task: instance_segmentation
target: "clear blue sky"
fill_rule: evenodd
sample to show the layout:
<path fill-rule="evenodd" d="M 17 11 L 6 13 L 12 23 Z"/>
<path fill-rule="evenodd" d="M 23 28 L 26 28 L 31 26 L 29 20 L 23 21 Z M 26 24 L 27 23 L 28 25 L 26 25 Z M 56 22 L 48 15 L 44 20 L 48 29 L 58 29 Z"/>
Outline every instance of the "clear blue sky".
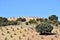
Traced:
<path fill-rule="evenodd" d="M 54 14 L 58 16 L 59 18 L 60 16 L 60 0 L 0 0 L 0 16 L 8 17 L 12 17 L 16 16 L 14 17 L 21 16 L 34 16 L 47 17 L 50 15 Z"/>

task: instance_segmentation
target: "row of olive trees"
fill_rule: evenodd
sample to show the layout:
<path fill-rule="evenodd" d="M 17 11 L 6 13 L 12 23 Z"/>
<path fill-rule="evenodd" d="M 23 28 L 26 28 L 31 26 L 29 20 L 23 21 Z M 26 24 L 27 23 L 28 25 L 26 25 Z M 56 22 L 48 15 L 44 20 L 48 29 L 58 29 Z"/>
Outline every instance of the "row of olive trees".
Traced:
<path fill-rule="evenodd" d="M 10 21 L 6 18 L 4 17 L 0 17 L 0 26 L 4 26 L 11 25 L 16 25 L 18 23 L 15 21 Z"/>
<path fill-rule="evenodd" d="M 40 24 L 42 22 L 46 22 L 54 25 L 58 25 L 59 24 L 60 26 L 60 21 L 58 21 L 58 16 L 54 15 L 52 15 L 47 18 L 39 18 L 35 19 L 39 22 L 40 20 Z"/>
<path fill-rule="evenodd" d="M 4 26 L 11 25 L 18 25 L 20 21 L 23 22 L 27 21 L 26 20 L 25 18 L 17 18 L 17 20 L 15 21 L 10 21 L 6 18 L 4 17 L 0 17 L 0 26 Z"/>
<path fill-rule="evenodd" d="M 7 24 L 8 21 L 7 18 L 0 17 L 0 26 L 8 25 Z"/>
<path fill-rule="evenodd" d="M 42 22 L 46 22 L 52 24 L 60 24 L 59 20 L 58 22 L 58 17 L 56 15 L 52 15 L 47 18 L 38 18 L 35 20 L 36 19 L 31 20 L 33 19 L 29 20 L 28 24 L 29 23 L 32 24 L 33 23 L 37 24 L 39 21 Z M 10 21 L 6 18 L 4 17 L 0 17 L 0 26 L 13 25 L 17 25 L 21 23 L 19 22 L 25 22 L 27 20 L 24 18 L 17 18 L 17 20 L 15 21 Z"/>

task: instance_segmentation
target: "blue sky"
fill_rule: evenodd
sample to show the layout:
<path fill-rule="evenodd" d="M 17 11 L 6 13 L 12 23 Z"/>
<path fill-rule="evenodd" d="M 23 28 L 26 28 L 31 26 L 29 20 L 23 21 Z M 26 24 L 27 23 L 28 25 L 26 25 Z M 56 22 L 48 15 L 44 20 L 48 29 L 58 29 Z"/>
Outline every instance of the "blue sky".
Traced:
<path fill-rule="evenodd" d="M 14 17 L 21 16 L 34 16 L 47 17 L 53 14 L 58 15 L 56 16 L 60 17 L 60 0 L 0 0 L 0 16 L 7 17 L 12 17 L 16 16 Z"/>

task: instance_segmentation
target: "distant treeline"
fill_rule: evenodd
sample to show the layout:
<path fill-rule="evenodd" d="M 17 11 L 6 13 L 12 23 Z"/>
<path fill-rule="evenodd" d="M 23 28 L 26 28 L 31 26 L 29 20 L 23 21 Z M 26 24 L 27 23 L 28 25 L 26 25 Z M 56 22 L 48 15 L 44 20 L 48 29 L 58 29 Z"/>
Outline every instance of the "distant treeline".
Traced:
<path fill-rule="evenodd" d="M 21 21 L 22 22 L 26 22 L 26 25 L 30 24 L 34 24 L 32 23 L 37 24 L 38 24 L 38 22 L 42 23 L 40 22 L 46 22 L 51 24 L 56 25 L 60 24 L 60 21 L 58 21 L 58 16 L 54 15 L 52 15 L 47 18 L 37 18 L 36 20 L 34 19 L 30 19 L 29 22 L 28 21 L 27 23 L 25 18 L 17 18 L 17 20 L 15 21 L 10 21 L 6 18 L 4 17 L 0 17 L 0 26 L 4 26 L 11 25 L 19 25 Z"/>
<path fill-rule="evenodd" d="M 0 26 L 4 26 L 11 25 L 18 25 L 18 22 L 21 21 L 23 22 L 27 20 L 24 18 L 19 18 L 15 21 L 10 21 L 6 18 L 4 17 L 0 17 Z"/>

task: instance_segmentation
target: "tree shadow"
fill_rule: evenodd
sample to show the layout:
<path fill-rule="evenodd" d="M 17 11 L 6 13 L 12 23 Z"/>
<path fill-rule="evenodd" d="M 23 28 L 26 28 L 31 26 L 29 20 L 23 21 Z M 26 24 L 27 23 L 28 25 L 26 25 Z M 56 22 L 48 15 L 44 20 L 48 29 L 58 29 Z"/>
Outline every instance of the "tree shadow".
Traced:
<path fill-rule="evenodd" d="M 55 33 L 41 33 L 38 35 L 58 35 Z"/>

